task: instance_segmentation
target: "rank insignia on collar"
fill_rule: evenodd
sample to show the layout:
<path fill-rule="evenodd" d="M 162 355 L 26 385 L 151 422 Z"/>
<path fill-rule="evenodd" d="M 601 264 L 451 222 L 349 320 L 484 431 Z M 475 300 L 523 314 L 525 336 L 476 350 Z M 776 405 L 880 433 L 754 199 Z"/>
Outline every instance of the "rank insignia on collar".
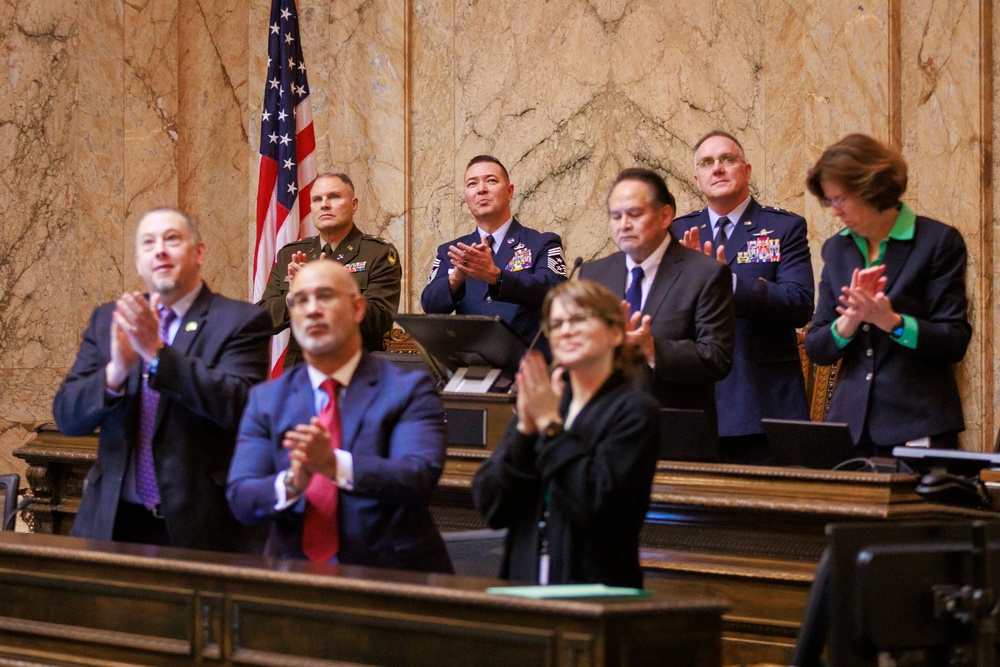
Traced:
<path fill-rule="evenodd" d="M 352 251 L 354 250 L 353 245 L 347 245 L 348 251 Z"/>

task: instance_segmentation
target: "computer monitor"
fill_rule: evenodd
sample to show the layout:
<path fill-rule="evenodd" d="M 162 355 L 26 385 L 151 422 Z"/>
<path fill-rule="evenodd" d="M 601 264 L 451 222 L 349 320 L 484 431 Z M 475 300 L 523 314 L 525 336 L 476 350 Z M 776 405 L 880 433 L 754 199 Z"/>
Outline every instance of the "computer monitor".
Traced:
<path fill-rule="evenodd" d="M 659 458 L 665 460 L 717 463 L 720 461 L 718 436 L 710 426 L 707 415 L 704 410 L 662 408 L 660 412 L 661 420 L 661 441 Z"/>
<path fill-rule="evenodd" d="M 1000 522 L 951 521 L 928 523 L 900 523 L 834 524 L 827 527 L 828 547 L 814 581 L 793 662 L 798 667 L 812 667 L 821 664 L 822 636 L 828 633 L 831 664 L 840 667 L 873 667 L 886 664 L 932 667 L 947 665 L 996 665 L 996 632 L 997 596 L 1000 591 Z"/>
<path fill-rule="evenodd" d="M 761 419 L 776 465 L 831 470 L 844 462 L 859 457 L 846 423 L 837 423 L 776 419 Z"/>
<path fill-rule="evenodd" d="M 398 314 L 394 319 L 419 345 L 423 353 L 447 370 L 450 379 L 444 391 L 476 393 L 495 392 L 505 393 L 513 389 L 515 376 L 521 359 L 526 350 L 525 344 L 501 317 L 472 315 Z"/>
<path fill-rule="evenodd" d="M 903 461 L 914 470 L 921 472 L 929 472 L 937 470 L 944 470 L 951 473 L 970 477 L 977 475 L 983 468 L 1000 468 L 1000 454 L 996 453 L 973 452 L 960 450 L 925 448 L 900 446 L 893 449 L 893 456 Z"/>

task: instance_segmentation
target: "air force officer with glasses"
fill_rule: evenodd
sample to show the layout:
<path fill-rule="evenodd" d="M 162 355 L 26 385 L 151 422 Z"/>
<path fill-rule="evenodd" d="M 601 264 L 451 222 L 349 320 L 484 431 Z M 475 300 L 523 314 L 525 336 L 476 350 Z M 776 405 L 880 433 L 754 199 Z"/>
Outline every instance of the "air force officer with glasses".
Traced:
<path fill-rule="evenodd" d="M 699 250 L 729 266 L 733 274 L 733 291 L 736 316 L 736 332 L 732 372 L 715 386 L 722 462 L 764 464 L 772 462 L 761 422 L 761 418 L 810 419 L 795 328 L 808 324 L 814 304 L 814 279 L 805 218 L 787 211 L 759 204 L 749 191 L 752 168 L 738 139 L 717 129 L 700 138 L 694 148 L 694 179 L 708 207 L 675 219 L 673 229 L 684 245 Z"/>

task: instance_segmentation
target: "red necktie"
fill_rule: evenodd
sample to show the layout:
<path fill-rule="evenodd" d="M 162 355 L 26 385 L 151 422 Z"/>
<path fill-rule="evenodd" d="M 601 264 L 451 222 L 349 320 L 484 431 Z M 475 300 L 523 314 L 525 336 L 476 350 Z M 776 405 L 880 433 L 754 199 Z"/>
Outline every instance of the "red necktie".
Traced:
<path fill-rule="evenodd" d="M 337 488 L 335 482 L 322 473 L 313 474 L 305 492 L 306 500 L 302 544 L 303 551 L 308 558 L 313 561 L 327 562 L 337 554 L 339 549 L 339 537 L 337 507 L 338 503 Z M 320 387 L 329 395 L 329 400 L 318 415 L 320 424 L 329 432 L 331 448 L 335 451 L 340 448 L 342 435 L 341 419 L 337 403 L 338 382 L 328 378 Z"/>

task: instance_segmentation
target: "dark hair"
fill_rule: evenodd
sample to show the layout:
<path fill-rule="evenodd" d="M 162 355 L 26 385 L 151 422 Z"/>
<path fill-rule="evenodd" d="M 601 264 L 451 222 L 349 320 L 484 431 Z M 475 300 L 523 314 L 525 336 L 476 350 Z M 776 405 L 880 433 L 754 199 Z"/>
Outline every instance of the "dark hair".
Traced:
<path fill-rule="evenodd" d="M 492 163 L 498 165 L 501 169 L 506 179 L 509 181 L 509 175 L 506 168 L 504 166 L 498 159 L 490 155 L 483 154 L 485 155 L 478 155 L 470 159 L 466 167 L 466 171 L 475 164 L 480 163 Z"/>
<path fill-rule="evenodd" d="M 719 129 L 715 129 L 702 136 L 695 144 L 692 152 L 696 153 L 702 144 L 707 140 L 714 137 L 722 137 L 730 140 L 737 146 L 745 159 L 745 152 L 743 147 L 736 137 L 725 131 Z"/>
<path fill-rule="evenodd" d="M 643 168 L 628 168 L 621 171 L 614 180 L 608 194 L 608 200 L 611 193 L 618 184 L 627 180 L 639 181 L 647 185 L 651 191 L 653 202 L 661 207 L 670 206 L 672 210 L 676 212 L 676 203 L 663 178 L 654 171 Z"/>
<path fill-rule="evenodd" d="M 140 218 L 139 223 L 147 216 L 152 213 L 167 212 L 174 213 L 181 217 L 188 229 L 192 239 L 196 244 L 202 242 L 200 231 L 198 224 L 193 217 L 178 208 L 166 206 L 162 206 L 151 209 L 145 212 Z M 138 233 L 138 224 L 135 232 Z"/>
<path fill-rule="evenodd" d="M 821 185 L 824 180 L 835 182 L 850 194 L 856 195 L 879 211 L 899 206 L 900 198 L 905 191 L 908 183 L 907 166 L 901 154 L 896 150 L 867 135 L 859 134 L 850 134 L 827 148 L 809 172 L 806 181 L 807 189 L 826 206 L 826 198 Z"/>
<path fill-rule="evenodd" d="M 353 182 L 347 174 L 342 172 L 324 172 L 319 174 L 315 177 L 314 182 L 322 178 L 335 178 L 340 180 L 351 189 L 352 193 L 356 192 Z"/>
<path fill-rule="evenodd" d="M 602 285 L 592 280 L 579 279 L 560 283 L 546 294 L 542 306 L 542 314 L 543 322 L 547 322 L 550 315 L 552 304 L 558 300 L 571 302 L 579 309 L 588 312 L 594 317 L 606 323 L 609 327 L 619 329 L 624 332 L 626 328 L 626 318 L 621 305 L 622 300 Z M 624 341 L 614 351 L 615 369 L 630 372 L 636 366 L 638 359 L 638 350 L 636 346 L 628 343 Z"/>

